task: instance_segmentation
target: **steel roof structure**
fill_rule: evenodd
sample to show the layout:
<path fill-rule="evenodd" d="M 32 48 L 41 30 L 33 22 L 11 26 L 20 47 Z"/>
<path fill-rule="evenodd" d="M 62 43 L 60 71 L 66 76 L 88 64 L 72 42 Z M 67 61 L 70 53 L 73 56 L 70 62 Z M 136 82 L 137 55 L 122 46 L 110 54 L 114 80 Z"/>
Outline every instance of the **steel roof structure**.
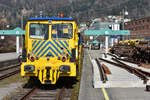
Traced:
<path fill-rule="evenodd" d="M 69 18 L 59 17 L 40 17 L 38 18 L 29 18 L 29 20 L 71 20 L 69 21 L 75 20 L 73 18 Z"/>
<path fill-rule="evenodd" d="M 12 30 L 0 30 L 0 35 L 17 35 L 17 36 L 21 35 L 25 35 L 25 31 L 18 27 Z"/>
<path fill-rule="evenodd" d="M 130 35 L 130 31 L 128 30 L 114 30 L 116 31 L 109 29 L 107 26 L 105 29 L 101 30 L 85 30 L 84 33 L 86 35 L 101 35 L 105 36 L 118 35 Z"/>

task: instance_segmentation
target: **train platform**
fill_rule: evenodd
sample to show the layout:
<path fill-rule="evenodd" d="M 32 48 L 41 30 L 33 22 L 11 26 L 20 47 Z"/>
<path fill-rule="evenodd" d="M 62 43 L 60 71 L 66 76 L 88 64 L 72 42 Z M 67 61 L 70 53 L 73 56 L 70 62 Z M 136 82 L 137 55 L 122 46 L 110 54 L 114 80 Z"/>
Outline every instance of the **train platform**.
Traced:
<path fill-rule="evenodd" d="M 84 51 L 84 55 L 83 66 L 81 80 L 80 84 L 79 95 L 78 100 L 149 100 L 150 97 L 149 92 L 146 91 L 146 88 L 141 86 L 137 87 L 126 87 L 127 88 L 121 87 L 111 87 L 105 88 L 107 87 L 94 88 L 93 83 L 94 83 L 93 78 L 94 80 L 93 73 L 94 75 L 93 70 L 92 60 L 99 57 L 102 57 L 104 50 L 89 50 L 85 49 Z M 125 83 L 121 85 L 125 85 L 124 86 L 127 84 Z M 127 72 L 123 73 L 126 74 L 126 73 Z M 122 80 L 124 80 L 123 78 Z M 133 80 L 132 78 L 131 80 Z M 119 74 L 118 75 L 119 77 Z"/>
<path fill-rule="evenodd" d="M 126 70 L 124 69 L 102 61 L 100 62 L 101 66 L 102 64 L 107 65 L 107 66 L 110 71 L 112 73 L 107 75 L 107 80 L 109 80 L 105 82 L 107 83 L 103 83 L 103 81 L 101 79 L 101 72 L 100 72 L 98 67 L 99 67 L 96 62 L 95 59 L 92 60 L 94 76 L 92 77 L 94 77 L 93 80 L 93 84 L 94 88 L 111 88 L 109 87 L 114 88 L 114 87 L 118 88 L 122 88 L 137 87 L 147 87 L 145 86 L 150 84 L 150 81 L 148 81 L 147 84 L 144 84 L 143 81 L 144 80 L 142 80 L 137 76 L 134 74 L 130 73 Z M 135 64 L 124 62 L 125 63 L 130 66 L 133 66 L 135 68 L 142 69 L 144 71 L 150 72 L 150 69 L 143 68 L 139 67 Z M 103 55 L 103 59 L 108 60 L 112 62 L 114 62 L 111 58 L 113 57 L 108 55 L 107 54 L 107 58 L 106 59 Z M 150 78 L 148 78 L 149 80 L 150 80 Z"/>
<path fill-rule="evenodd" d="M 104 100 L 104 97 L 102 91 L 99 89 L 94 89 L 92 83 L 93 76 L 92 73 L 93 75 L 92 70 L 92 66 L 91 59 L 89 57 L 88 53 L 89 53 L 87 49 L 84 50 L 84 55 L 83 66 L 81 80 L 79 94 L 78 100 Z M 99 51 L 100 50 L 97 50 L 97 54 Z"/>
<path fill-rule="evenodd" d="M 18 64 L 19 63 L 18 60 L 18 56 L 20 55 L 15 52 L 10 52 L 12 53 L 0 53 L 0 68 L 4 69 L 1 67 L 7 67 L 14 64 Z M 7 81 L 9 80 L 6 80 L 6 81 L 0 80 L 1 84 L 0 85 L 0 100 L 3 100 L 3 98 L 13 92 L 16 88 L 21 87 L 21 85 L 24 84 L 19 82 L 13 83 L 9 83 L 8 85 Z M 6 73 L 2 72 L 0 74 L 1 76 L 5 74 Z M 10 70 L 6 72 L 7 74 Z M 5 84 L 7 85 L 2 85 Z"/>
<path fill-rule="evenodd" d="M 11 60 L 18 59 L 19 54 L 15 53 L 17 52 L 12 52 L 10 53 L 0 53 L 0 62 L 7 61 Z"/>

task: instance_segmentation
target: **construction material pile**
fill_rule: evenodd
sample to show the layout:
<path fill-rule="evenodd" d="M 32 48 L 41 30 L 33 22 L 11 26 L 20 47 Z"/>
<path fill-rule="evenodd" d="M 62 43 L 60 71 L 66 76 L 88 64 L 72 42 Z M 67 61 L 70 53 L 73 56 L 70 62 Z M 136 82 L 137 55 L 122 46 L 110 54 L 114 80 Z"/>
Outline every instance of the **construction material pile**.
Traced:
<path fill-rule="evenodd" d="M 141 62 L 148 64 L 150 63 L 150 47 L 147 45 L 116 45 L 112 47 L 110 51 L 112 54 L 116 54 L 117 56 L 124 57 L 128 57 L 126 58 L 134 61 Z"/>

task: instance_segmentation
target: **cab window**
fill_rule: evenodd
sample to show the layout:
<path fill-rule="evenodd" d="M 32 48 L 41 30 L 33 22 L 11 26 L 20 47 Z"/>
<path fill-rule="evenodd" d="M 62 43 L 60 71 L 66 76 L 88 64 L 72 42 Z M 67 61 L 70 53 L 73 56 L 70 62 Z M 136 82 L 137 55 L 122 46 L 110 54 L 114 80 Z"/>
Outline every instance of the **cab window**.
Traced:
<path fill-rule="evenodd" d="M 52 27 L 52 38 L 53 38 L 60 39 L 58 38 L 71 39 L 73 36 L 73 25 L 70 23 L 61 23 L 59 24 L 53 24 Z"/>
<path fill-rule="evenodd" d="M 45 24 L 35 23 L 31 23 L 30 26 L 29 30 L 29 34 L 30 38 L 35 39 L 43 39 L 47 40 L 49 36 L 49 24 Z"/>

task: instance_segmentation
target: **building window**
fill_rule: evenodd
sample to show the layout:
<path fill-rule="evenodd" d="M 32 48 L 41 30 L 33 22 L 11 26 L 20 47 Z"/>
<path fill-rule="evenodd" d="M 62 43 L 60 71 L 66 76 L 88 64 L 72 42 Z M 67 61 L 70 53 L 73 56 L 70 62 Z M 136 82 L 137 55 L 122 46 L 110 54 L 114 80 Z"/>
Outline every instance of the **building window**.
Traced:
<path fill-rule="evenodd" d="M 143 28 L 142 29 L 146 28 L 144 27 L 146 26 L 142 26 Z"/>

